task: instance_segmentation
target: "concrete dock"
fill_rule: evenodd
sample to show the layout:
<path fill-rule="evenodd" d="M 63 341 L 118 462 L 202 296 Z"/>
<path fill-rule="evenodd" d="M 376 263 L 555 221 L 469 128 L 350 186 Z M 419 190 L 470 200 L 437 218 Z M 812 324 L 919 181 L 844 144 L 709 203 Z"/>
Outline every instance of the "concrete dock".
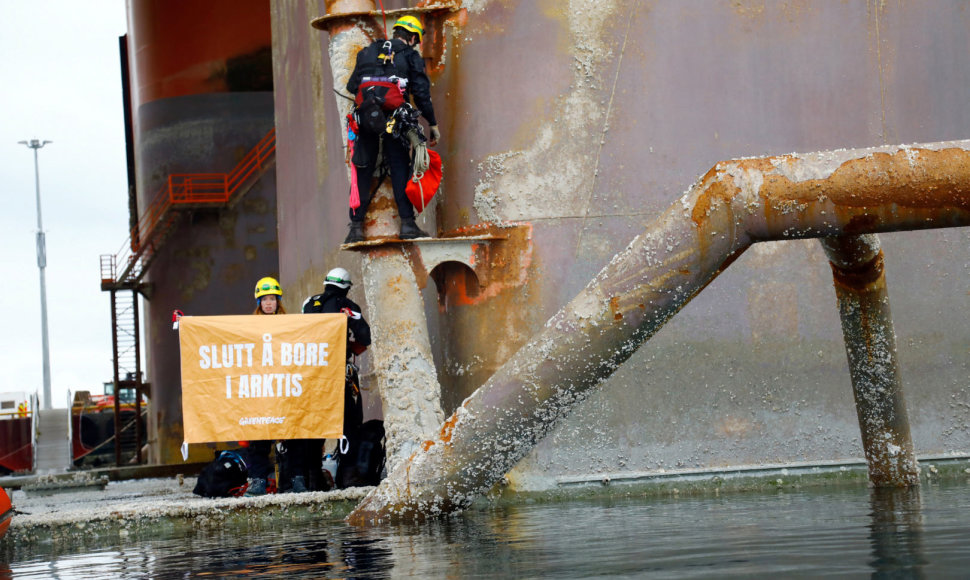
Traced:
<path fill-rule="evenodd" d="M 213 528 L 240 521 L 255 523 L 310 515 L 343 518 L 371 488 L 367 487 L 331 491 L 293 494 L 274 494 L 250 498 L 240 497 L 211 499 L 193 495 L 196 476 L 179 474 L 146 478 L 113 480 L 103 473 L 77 472 L 59 477 L 1 477 L 0 484 L 9 494 L 16 512 L 3 542 L 24 543 L 70 540 L 77 535 L 115 535 L 123 537 L 160 529 L 171 530 L 179 528 Z"/>

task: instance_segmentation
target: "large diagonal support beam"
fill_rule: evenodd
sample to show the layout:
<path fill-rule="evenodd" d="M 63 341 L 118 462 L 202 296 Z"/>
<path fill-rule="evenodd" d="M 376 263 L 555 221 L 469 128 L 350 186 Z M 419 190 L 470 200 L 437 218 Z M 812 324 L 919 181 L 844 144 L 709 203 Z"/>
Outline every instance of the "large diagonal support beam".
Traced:
<path fill-rule="evenodd" d="M 427 443 L 365 498 L 347 520 L 367 524 L 397 518 L 421 518 L 461 509 L 488 490 L 586 397 L 750 245 L 760 241 L 837 236 L 970 225 L 970 141 L 953 142 L 744 159 L 718 163 L 620 253 L 526 345 L 460 406 L 444 423 L 437 438 Z"/>

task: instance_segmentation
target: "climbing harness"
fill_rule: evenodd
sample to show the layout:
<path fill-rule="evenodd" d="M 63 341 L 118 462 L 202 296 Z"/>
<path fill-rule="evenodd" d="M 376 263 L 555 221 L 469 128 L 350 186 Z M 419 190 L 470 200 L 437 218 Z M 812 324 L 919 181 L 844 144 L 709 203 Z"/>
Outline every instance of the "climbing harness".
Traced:
<path fill-rule="evenodd" d="M 356 73 L 362 74 L 356 94 L 353 98 L 354 106 L 347 118 L 347 159 L 351 167 L 349 206 L 355 211 L 361 206 L 359 186 L 355 167 L 369 167 L 374 162 L 380 173 L 372 192 L 376 192 L 390 172 L 382 155 L 383 139 L 379 139 L 379 147 L 376 160 L 366 158 L 370 152 L 359 147 L 360 136 L 388 136 L 398 140 L 412 151 L 412 176 L 408 183 L 406 194 L 418 212 L 423 211 L 438 189 L 441 179 L 441 156 L 427 150 L 426 139 L 419 121 L 420 112 L 406 100 L 408 79 L 394 74 L 394 46 L 387 33 L 385 9 L 381 0 L 381 12 L 383 17 L 384 39 L 375 41 L 364 50 L 372 51 L 364 61 L 366 67 Z M 418 35 L 419 43 L 424 32 L 420 22 L 412 16 L 404 16 L 394 24 Z"/>
<path fill-rule="evenodd" d="M 361 78 L 361 84 L 355 99 L 355 103 L 359 108 L 367 99 L 373 99 L 384 111 L 393 111 L 405 103 L 404 94 L 407 83 L 407 79 L 393 75 L 387 76 L 365 76 Z"/>
<path fill-rule="evenodd" d="M 420 112 L 409 103 L 403 103 L 393 111 L 389 117 L 386 125 L 385 132 L 400 140 L 406 145 L 416 146 L 418 144 L 424 142 L 423 131 L 418 121 Z M 414 135 L 408 134 L 414 131 Z"/>

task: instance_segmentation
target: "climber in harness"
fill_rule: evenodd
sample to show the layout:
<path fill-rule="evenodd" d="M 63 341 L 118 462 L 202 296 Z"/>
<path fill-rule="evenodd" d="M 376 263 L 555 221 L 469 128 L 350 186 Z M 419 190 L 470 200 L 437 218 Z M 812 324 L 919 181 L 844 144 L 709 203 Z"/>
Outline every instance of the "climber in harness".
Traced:
<path fill-rule="evenodd" d="M 412 170 L 411 151 L 415 151 L 417 163 L 427 164 L 426 146 L 435 146 L 440 138 L 430 94 L 430 83 L 422 56 L 414 47 L 422 42 L 423 30 L 421 22 L 413 16 L 403 16 L 395 22 L 390 40 L 378 39 L 357 53 L 355 67 L 346 86 L 348 93 L 356 96 L 350 131 L 354 136 L 352 161 L 354 168 L 359 205 L 354 208 L 355 196 L 351 193 L 350 226 L 344 244 L 364 241 L 363 226 L 366 212 L 372 197 L 371 184 L 381 156 L 386 164 L 401 222 L 399 238 L 410 239 L 430 236 L 416 225 L 414 208 L 405 193 Z M 419 112 L 430 126 L 427 144 L 418 120 Z M 412 98 L 416 108 L 409 103 Z"/>
<path fill-rule="evenodd" d="M 309 297 L 303 303 L 302 310 L 303 314 L 324 313 L 341 313 L 347 315 L 347 351 L 343 432 L 347 442 L 347 448 L 339 447 L 338 463 L 344 467 L 337 470 L 337 486 L 341 488 L 346 486 L 342 473 L 350 462 L 346 459 L 347 453 L 359 449 L 361 437 L 366 437 L 368 430 L 362 430 L 363 422 L 363 408 L 358 371 L 357 359 L 371 344 L 370 326 L 361 313 L 361 307 L 347 296 L 353 283 L 349 273 L 346 269 L 338 267 L 331 270 L 326 274 L 323 292 Z M 312 454 L 318 464 L 321 456 L 321 447 L 315 447 Z M 377 481 L 369 484 L 376 485 Z"/>

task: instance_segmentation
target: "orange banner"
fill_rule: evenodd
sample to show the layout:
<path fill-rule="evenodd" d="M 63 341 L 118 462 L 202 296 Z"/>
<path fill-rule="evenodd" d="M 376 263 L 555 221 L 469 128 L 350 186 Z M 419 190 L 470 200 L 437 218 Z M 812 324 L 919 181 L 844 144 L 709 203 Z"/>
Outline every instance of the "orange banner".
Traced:
<path fill-rule="evenodd" d="M 192 443 L 271 439 L 338 438 L 342 436 L 347 327 L 345 314 L 182 317 L 179 324 L 184 432 L 185 442 Z"/>

